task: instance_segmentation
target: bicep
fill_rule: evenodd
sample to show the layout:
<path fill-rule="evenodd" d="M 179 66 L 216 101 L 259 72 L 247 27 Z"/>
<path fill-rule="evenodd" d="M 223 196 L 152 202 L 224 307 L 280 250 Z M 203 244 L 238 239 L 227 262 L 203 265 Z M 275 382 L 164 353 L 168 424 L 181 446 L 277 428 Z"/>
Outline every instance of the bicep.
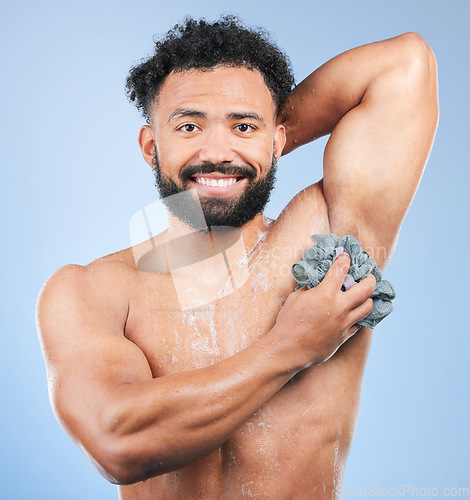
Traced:
<path fill-rule="evenodd" d="M 104 438 L 103 431 L 109 424 L 109 409 L 116 405 L 117 389 L 124 384 L 135 383 L 153 378 L 151 371 L 143 352 L 123 335 L 127 309 L 125 300 L 109 291 L 109 286 L 102 287 L 94 281 L 87 270 L 75 266 L 61 270 L 49 280 L 41 293 L 38 303 L 38 327 L 46 363 L 50 396 L 54 411 L 61 424 L 76 442 L 90 450 L 98 440 Z"/>
<path fill-rule="evenodd" d="M 403 44 L 403 50 L 409 53 L 403 64 L 391 67 L 372 82 L 366 91 L 360 104 L 347 113 L 335 128 L 327 144 L 324 157 L 324 192 L 328 206 L 331 231 L 340 234 L 353 233 L 362 244 L 375 248 L 386 248 L 387 258 L 378 257 L 378 262 L 386 260 L 392 249 L 401 224 L 419 183 L 433 141 L 437 119 L 436 69 L 433 55 L 420 38 L 414 35 L 396 41 Z"/>

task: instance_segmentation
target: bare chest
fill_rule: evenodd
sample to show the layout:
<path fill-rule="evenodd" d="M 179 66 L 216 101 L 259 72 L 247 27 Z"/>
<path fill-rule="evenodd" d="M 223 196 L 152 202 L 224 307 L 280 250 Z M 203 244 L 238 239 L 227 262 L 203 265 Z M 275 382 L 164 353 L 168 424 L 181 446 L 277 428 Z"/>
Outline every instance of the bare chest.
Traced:
<path fill-rule="evenodd" d="M 240 498 L 244 496 L 282 498 L 332 498 L 331 488 L 341 477 L 356 419 L 362 370 L 353 367 L 363 346 L 358 346 L 342 356 L 336 356 L 322 365 L 310 368 L 289 382 L 236 431 L 220 449 L 182 469 L 138 484 L 122 488 L 122 499 L 142 497 L 151 498 Z M 295 285 L 290 272 L 292 264 L 300 258 L 309 241 L 307 236 L 297 242 L 290 238 L 271 240 L 251 255 L 245 268 L 239 265 L 225 273 L 223 263 L 208 260 L 201 264 L 197 273 L 179 268 L 177 273 L 159 274 L 143 273 L 130 298 L 130 310 L 125 335 L 144 352 L 155 378 L 195 370 L 213 364 L 238 352 L 267 333 L 273 326 L 284 301 Z M 324 221 L 308 233 L 325 232 Z M 326 492 L 326 496 L 314 494 L 318 488 Z"/>
<path fill-rule="evenodd" d="M 154 377 L 158 377 L 200 368 L 213 364 L 240 351 L 265 334 L 273 325 L 284 300 L 293 287 L 290 279 L 279 280 L 266 268 L 257 262 L 255 269 L 247 267 L 243 281 L 224 276 L 208 269 L 209 276 L 198 282 L 188 273 L 185 283 L 180 277 L 176 283 L 173 275 L 145 275 L 132 300 L 125 336 L 137 345 L 147 357 Z M 192 301 L 195 307 L 187 307 Z"/>
<path fill-rule="evenodd" d="M 338 394 L 338 378 L 331 375 L 335 372 L 334 364 L 326 364 L 307 370 L 292 380 L 240 427 L 221 448 L 187 467 L 129 488 L 166 493 L 169 498 L 198 497 L 196 491 L 205 491 L 201 498 L 240 498 L 270 491 L 274 499 L 280 491 L 284 491 L 282 498 L 298 497 L 300 484 L 310 496 L 320 482 L 330 485 L 341 476 L 355 418 L 356 394 L 344 399 L 344 386 Z M 142 349 L 150 364 L 154 377 L 158 377 L 205 367 L 228 357 L 243 349 L 263 335 L 273 326 L 284 299 L 293 288 L 291 277 L 262 266 L 260 256 L 256 262 L 256 272 L 252 272 L 244 285 L 219 300 L 188 310 L 178 308 L 177 292 L 171 279 L 161 277 L 160 287 L 165 292 L 151 293 L 148 288 L 142 287 L 145 292 L 131 309 L 126 335 Z M 351 387 L 357 387 L 357 380 L 350 379 Z M 157 494 L 151 498 L 166 498 Z"/>

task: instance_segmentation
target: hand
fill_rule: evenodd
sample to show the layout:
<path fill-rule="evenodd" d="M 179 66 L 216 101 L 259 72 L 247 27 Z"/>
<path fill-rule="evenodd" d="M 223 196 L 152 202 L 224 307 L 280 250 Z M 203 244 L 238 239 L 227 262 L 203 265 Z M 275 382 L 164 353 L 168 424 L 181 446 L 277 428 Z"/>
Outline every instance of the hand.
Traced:
<path fill-rule="evenodd" d="M 293 352 L 294 363 L 302 369 L 314 364 L 319 364 L 329 359 L 345 341 L 357 332 L 358 328 L 355 324 L 371 312 L 373 303 L 370 297 L 374 290 L 376 281 L 374 277 L 370 275 L 344 293 L 340 290 L 350 265 L 350 260 L 348 254 L 342 254 L 333 263 L 322 282 L 316 287 L 309 290 L 302 288 L 290 294 L 278 315 L 275 326 L 271 331 L 276 332 L 283 343 L 287 343 L 290 347 L 289 352 Z"/>

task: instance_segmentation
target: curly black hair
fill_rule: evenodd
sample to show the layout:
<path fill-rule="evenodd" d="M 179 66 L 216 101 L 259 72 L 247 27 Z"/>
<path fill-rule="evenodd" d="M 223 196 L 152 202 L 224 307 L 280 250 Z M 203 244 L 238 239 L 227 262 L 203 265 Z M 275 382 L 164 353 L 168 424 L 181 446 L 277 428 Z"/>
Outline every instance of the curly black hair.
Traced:
<path fill-rule="evenodd" d="M 286 99 L 294 84 L 294 79 L 288 58 L 269 38 L 268 34 L 261 28 L 254 29 L 245 27 L 237 16 L 222 16 L 218 21 L 210 23 L 203 19 L 186 18 L 182 24 L 178 24 L 166 34 L 164 38 L 156 42 L 154 55 L 131 69 L 126 82 L 126 92 L 129 100 L 134 103 L 148 122 L 151 106 L 165 79 L 173 71 L 183 71 L 191 69 L 209 69 L 218 65 L 243 66 L 249 69 L 257 69 L 263 75 L 265 82 L 271 93 L 278 111 Z"/>

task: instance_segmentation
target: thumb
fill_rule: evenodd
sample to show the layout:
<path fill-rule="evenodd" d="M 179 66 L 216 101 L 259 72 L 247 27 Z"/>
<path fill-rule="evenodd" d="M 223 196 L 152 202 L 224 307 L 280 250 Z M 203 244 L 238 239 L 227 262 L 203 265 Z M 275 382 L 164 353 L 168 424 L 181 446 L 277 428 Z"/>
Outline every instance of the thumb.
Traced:
<path fill-rule="evenodd" d="M 347 274 L 351 263 L 349 255 L 346 253 L 341 253 L 332 264 L 330 268 L 326 274 L 322 282 L 325 282 L 326 285 L 334 288 L 335 289 L 341 289 L 344 282 L 345 277 Z"/>

